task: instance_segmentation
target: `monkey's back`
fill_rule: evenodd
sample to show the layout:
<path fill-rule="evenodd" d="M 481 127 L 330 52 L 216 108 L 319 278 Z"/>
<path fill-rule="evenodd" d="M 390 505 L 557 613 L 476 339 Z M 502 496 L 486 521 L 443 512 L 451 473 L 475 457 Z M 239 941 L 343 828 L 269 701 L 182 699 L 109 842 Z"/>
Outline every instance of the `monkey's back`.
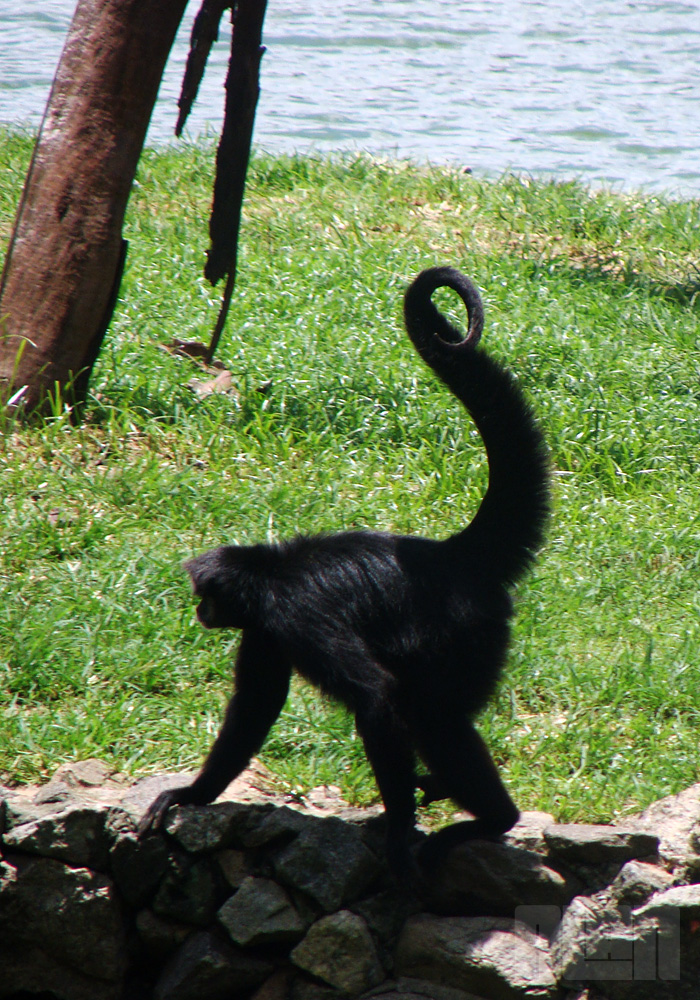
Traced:
<path fill-rule="evenodd" d="M 361 679 L 368 684 L 369 662 L 376 667 L 378 684 L 391 674 L 401 691 L 430 693 L 433 688 L 456 700 L 470 715 L 481 708 L 492 692 L 506 655 L 512 606 L 506 589 L 484 577 L 476 579 L 465 561 L 465 546 L 455 550 L 448 541 L 370 532 L 350 532 L 327 536 L 301 537 L 283 545 L 273 582 L 275 615 L 267 622 L 274 633 L 274 619 L 279 620 L 285 642 L 294 648 L 297 669 L 310 680 L 337 696 L 345 673 L 353 674 L 353 663 L 366 662 Z"/>

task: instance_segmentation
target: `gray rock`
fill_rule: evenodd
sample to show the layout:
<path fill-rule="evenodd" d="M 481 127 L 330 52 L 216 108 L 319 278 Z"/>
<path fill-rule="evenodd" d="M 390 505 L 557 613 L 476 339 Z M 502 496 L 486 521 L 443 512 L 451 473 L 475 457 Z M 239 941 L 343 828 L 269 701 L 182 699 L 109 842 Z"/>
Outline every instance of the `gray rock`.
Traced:
<path fill-rule="evenodd" d="M 226 883 L 233 889 L 238 889 L 242 883 L 244 879 L 252 874 L 251 867 L 248 862 L 244 851 L 235 849 L 227 849 L 214 854 L 215 860 L 223 876 Z"/>
<path fill-rule="evenodd" d="M 372 995 L 372 1000 L 378 1000 L 379 997 L 394 1000 L 485 1000 L 485 998 L 437 983 L 408 977 L 401 976 L 392 984 L 386 984 L 392 987 L 391 992 L 385 991 L 380 987 Z"/>
<path fill-rule="evenodd" d="M 273 970 L 271 963 L 246 954 L 207 932 L 198 932 L 189 938 L 167 964 L 156 985 L 154 993 L 155 1000 L 226 1000 L 253 988 L 269 977 Z"/>
<path fill-rule="evenodd" d="M 99 761 L 62 769 L 42 788 L 0 789 L 0 830 L 5 857 L 0 862 L 0 1000 L 43 994 L 66 1000 L 124 1000 L 129 995 L 152 995 L 141 970 L 156 978 L 158 968 L 166 963 L 157 987 L 157 1000 L 233 1000 L 327 1000 L 371 991 L 372 1000 L 501 1000 L 559 997 L 554 977 L 575 991 L 567 1000 L 697 1000 L 700 977 L 700 885 L 684 883 L 700 881 L 700 785 L 656 804 L 623 826 L 556 826 L 547 814 L 529 814 L 499 843 L 468 843 L 457 848 L 441 871 L 429 905 L 443 912 L 480 912 L 478 917 L 447 918 L 418 912 L 423 906 L 408 889 L 389 888 L 387 872 L 376 860 L 382 855 L 383 821 L 364 822 L 365 812 L 344 808 L 345 823 L 329 815 L 339 809 L 339 796 L 329 788 L 294 809 L 283 805 L 283 797 L 233 783 L 222 800 L 210 807 L 172 810 L 166 821 L 167 833 L 137 840 L 134 823 L 161 788 L 184 783 L 191 775 L 154 779 L 130 790 Z M 651 862 L 659 834 L 662 865 Z M 554 932 L 550 959 L 542 931 Z M 302 937 L 291 964 L 286 953 Z M 385 969 L 397 974 L 392 982 L 384 980 Z"/>
<path fill-rule="evenodd" d="M 618 909 L 601 896 L 594 897 L 578 897 L 569 905 L 553 938 L 551 948 L 552 968 L 557 979 L 565 983 L 574 984 L 591 980 L 602 980 L 613 979 L 617 976 L 629 976 L 632 969 L 634 930 L 622 923 Z"/>
<path fill-rule="evenodd" d="M 4 849 L 9 852 L 16 851 L 48 857 L 71 864 L 85 866 L 99 870 L 105 870 L 107 866 L 109 843 L 105 828 L 109 807 L 72 804 L 65 808 L 48 805 L 30 807 L 29 811 L 9 805 L 6 816 L 7 829 L 3 836 Z"/>
<path fill-rule="evenodd" d="M 684 885 L 669 888 L 657 893 L 649 899 L 646 904 L 634 910 L 633 915 L 637 919 L 649 916 L 664 916 L 670 913 L 678 915 L 681 921 L 700 920 L 700 885 Z"/>
<path fill-rule="evenodd" d="M 517 824 L 503 835 L 503 842 L 509 845 L 531 851 L 543 852 L 547 850 L 543 835 L 545 829 L 555 824 L 554 816 L 548 813 L 539 811 L 522 812 Z"/>
<path fill-rule="evenodd" d="M 615 826 L 608 826 L 600 824 L 557 824 L 547 828 L 542 832 L 550 853 L 564 861 L 588 864 L 604 864 L 610 862 L 623 863 L 627 861 L 656 855 L 660 839 L 653 834 Z"/>
<path fill-rule="evenodd" d="M 254 993 L 249 1000 L 290 1000 L 290 989 L 293 972 L 291 968 L 282 968 L 276 970 Z"/>
<path fill-rule="evenodd" d="M 169 859 L 168 848 L 161 837 L 149 837 L 142 839 L 131 833 L 117 838 L 110 851 L 110 869 L 115 883 L 127 902 L 136 907 L 141 907 L 151 898 L 168 869 Z"/>
<path fill-rule="evenodd" d="M 555 974 L 563 984 L 592 983 L 610 997 L 635 996 L 654 997 L 663 995 L 656 992 L 660 980 L 680 978 L 680 923 L 676 920 L 667 920 L 668 907 L 662 904 L 656 909 L 643 907 L 633 913 L 626 904 L 619 907 L 600 894 L 589 898 L 579 897 L 569 906 L 552 942 L 552 963 Z M 652 984 L 650 992 L 643 992 L 642 983 Z"/>
<path fill-rule="evenodd" d="M 205 858 L 197 860 L 180 857 L 172 859 L 170 869 L 164 877 L 152 902 L 152 909 L 161 917 L 202 927 L 207 926 L 213 919 L 220 903 L 217 880 L 211 862 Z"/>
<path fill-rule="evenodd" d="M 615 907 L 605 901 L 602 894 L 594 898 L 574 900 L 567 910 L 552 943 L 553 968 L 562 985 L 589 984 L 595 997 L 599 991 L 609 1000 L 697 1000 L 700 969 L 700 943 L 692 930 L 698 899 L 690 894 L 675 894 L 678 888 L 685 889 L 694 887 L 677 887 L 658 894 L 659 905 L 648 904 L 633 912 L 626 906 Z M 686 904 L 687 908 L 682 924 L 678 907 Z"/>
<path fill-rule="evenodd" d="M 50 788 L 52 784 L 59 783 L 73 789 L 94 788 L 104 785 L 114 773 L 114 768 L 97 758 L 90 758 L 83 761 L 70 762 L 59 767 L 54 774 L 50 782 L 42 787 L 43 791 Z"/>
<path fill-rule="evenodd" d="M 361 896 L 380 870 L 377 860 L 364 844 L 360 834 L 355 827 L 333 817 L 317 821 L 303 830 L 275 859 L 273 864 L 275 876 L 284 884 L 307 894 L 329 914 L 348 902 Z"/>
<path fill-rule="evenodd" d="M 575 895 L 578 885 L 571 884 L 558 872 L 546 864 L 542 855 L 504 844 L 485 841 L 475 841 L 458 845 L 451 851 L 427 887 L 426 896 L 430 909 L 439 913 L 455 915 L 493 915 L 512 916 L 516 908 L 525 905 L 536 907 L 547 905 L 561 907 Z"/>
<path fill-rule="evenodd" d="M 633 907 L 641 905 L 655 892 L 669 888 L 673 881 L 673 876 L 657 865 L 636 861 L 630 861 L 624 865 L 611 885 L 611 891 L 618 904 L 625 904 Z"/>
<path fill-rule="evenodd" d="M 420 911 L 421 905 L 413 894 L 405 892 L 397 888 L 392 888 L 359 901 L 352 905 L 351 909 L 363 918 L 372 932 L 382 943 L 387 944 L 393 942 L 399 933 L 408 917 Z"/>
<path fill-rule="evenodd" d="M 287 893 L 274 881 L 264 878 L 246 878 L 238 890 L 219 910 L 217 916 L 219 921 L 229 934 L 234 943 L 243 947 L 267 944 L 299 941 L 307 930 L 308 924 L 294 906 Z"/>
<path fill-rule="evenodd" d="M 244 846 L 247 839 L 273 807 L 267 804 L 251 805 L 233 802 L 218 802 L 207 806 L 182 806 L 170 810 L 166 819 L 165 830 L 179 846 L 191 853 L 211 852 L 228 848 Z"/>
<path fill-rule="evenodd" d="M 160 917 L 148 909 L 143 909 L 136 914 L 135 921 L 135 927 L 144 950 L 150 961 L 160 964 L 168 958 L 192 933 L 192 927 L 188 925 Z"/>
<path fill-rule="evenodd" d="M 282 806 L 272 810 L 263 818 L 258 826 L 249 833 L 245 840 L 245 847 L 263 847 L 271 844 L 290 841 L 311 824 L 318 821 L 313 817 L 287 806 Z"/>
<path fill-rule="evenodd" d="M 190 784 L 198 772 L 191 771 L 153 775 L 139 779 L 124 791 L 120 799 L 120 804 L 133 818 L 137 826 L 144 814 L 160 793 L 164 791 Z"/>
<path fill-rule="evenodd" d="M 364 920 L 348 910 L 343 910 L 322 918 L 311 927 L 303 941 L 292 950 L 289 957 L 296 966 L 322 980 L 343 993 L 352 996 L 360 995 L 383 981 L 384 973 L 376 951 L 372 937 Z"/>
<path fill-rule="evenodd" d="M 29 943 L 24 944 L 21 949 L 10 951 L 3 942 L 0 952 L 0 1000 L 29 1000 L 33 997 L 66 1000 L 124 1000 L 123 984 L 86 976 L 77 971 L 62 964 L 45 952 Z"/>
<path fill-rule="evenodd" d="M 339 991 L 332 987 L 306 976 L 300 974 L 293 977 L 286 1000 L 338 1000 L 342 995 Z"/>
<path fill-rule="evenodd" d="M 426 980 L 476 994 L 490 1000 L 521 1000 L 525 998 L 548 1000 L 557 996 L 557 986 L 550 964 L 547 942 L 520 923 L 505 918 L 489 917 L 470 918 L 438 917 L 422 914 L 408 921 L 399 939 L 396 954 L 395 970 L 400 975 Z"/>
<path fill-rule="evenodd" d="M 16 826 L 59 814 L 66 807 L 61 803 L 35 803 L 33 798 L 25 794 L 20 794 L 19 790 L 2 787 L 3 819 L 3 832 L 7 832 Z"/>
<path fill-rule="evenodd" d="M 41 978 L 41 953 L 49 957 L 48 969 L 56 964 L 75 970 L 83 976 L 117 983 L 126 971 L 125 935 L 120 908 L 116 899 L 113 884 L 106 876 L 84 869 L 68 867 L 53 859 L 15 858 L 12 863 L 7 859 L 0 863 L 0 940 L 10 956 L 15 949 L 20 953 L 30 948 L 36 952 L 38 963 L 34 971 L 35 978 Z M 51 989 L 50 976 L 42 988 Z"/>
<path fill-rule="evenodd" d="M 683 867 L 695 860 L 700 861 L 700 848 L 696 835 L 700 827 L 700 782 L 676 795 L 669 796 L 655 802 L 637 816 L 625 818 L 625 826 L 630 829 L 642 831 L 659 837 L 659 858 L 667 867 L 674 868 Z"/>
<path fill-rule="evenodd" d="M 59 767 L 49 782 L 40 787 L 32 799 L 33 804 L 67 804 L 79 802 L 85 789 L 93 789 L 102 786 L 109 779 L 113 769 L 97 759 L 89 759 L 85 761 L 70 763 Z"/>

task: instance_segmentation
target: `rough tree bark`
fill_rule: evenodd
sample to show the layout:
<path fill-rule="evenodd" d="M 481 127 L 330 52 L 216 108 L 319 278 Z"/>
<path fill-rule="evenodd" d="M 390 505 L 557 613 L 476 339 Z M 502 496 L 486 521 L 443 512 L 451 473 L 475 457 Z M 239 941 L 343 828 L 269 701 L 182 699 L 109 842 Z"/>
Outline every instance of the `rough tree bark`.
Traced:
<path fill-rule="evenodd" d="M 231 8 L 232 14 L 231 54 L 227 76 L 224 123 L 217 153 L 213 203 L 209 226 L 210 244 L 204 274 L 213 286 L 223 277 L 227 279 L 221 307 L 206 356 L 206 361 L 211 362 L 224 327 L 236 279 L 238 244 L 242 207 L 255 115 L 260 89 L 259 81 L 260 65 L 265 49 L 261 42 L 267 0 L 204 0 L 194 23 L 189 56 L 179 104 L 180 111 L 175 134 L 180 135 L 198 91 L 212 44 L 217 39 L 220 20 L 224 10 Z"/>
<path fill-rule="evenodd" d="M 0 286 L 0 401 L 12 398 L 28 411 L 45 408 L 56 386 L 79 404 L 84 401 L 90 370 L 97 356 L 116 299 L 125 249 L 121 232 L 128 197 L 163 71 L 188 0 L 79 0 L 60 61 L 21 200 Z"/>

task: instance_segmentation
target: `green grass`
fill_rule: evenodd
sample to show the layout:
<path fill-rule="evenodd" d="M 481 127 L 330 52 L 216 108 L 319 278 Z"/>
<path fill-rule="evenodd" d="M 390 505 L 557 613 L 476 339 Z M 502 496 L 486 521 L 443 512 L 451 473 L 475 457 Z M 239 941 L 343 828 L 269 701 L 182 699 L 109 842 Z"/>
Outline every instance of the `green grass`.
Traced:
<path fill-rule="evenodd" d="M 233 372 L 236 393 L 199 400 L 187 384 L 201 375 L 191 363 L 162 349 L 171 338 L 208 341 L 222 294 L 202 279 L 213 160 L 212 149 L 185 148 L 144 154 L 128 214 L 129 255 L 118 308 L 95 372 L 87 421 L 77 428 L 63 415 L 31 429 L 6 420 L 0 446 L 0 772 L 7 781 L 35 780 L 69 759 L 97 756 L 130 773 L 198 766 L 215 733 L 228 692 L 236 634 L 207 634 L 196 625 L 182 560 L 226 540 L 249 541 L 363 526 L 443 537 L 469 521 L 485 485 L 484 451 L 466 416 L 414 355 L 400 324 L 402 289 L 420 267 L 446 262 L 464 269 L 482 287 L 487 307 L 486 346 L 513 367 L 536 405 L 552 451 L 556 504 L 546 548 L 534 574 L 520 587 L 513 653 L 497 697 L 478 723 L 519 805 L 552 811 L 561 819 L 606 820 L 689 785 L 698 777 L 700 503 L 697 484 L 700 455 L 700 204 L 588 190 L 578 183 L 541 183 L 509 176 L 492 183 L 443 168 L 425 169 L 363 157 L 331 159 L 256 156 L 249 175 L 238 286 L 218 358 Z M 372 802 L 377 792 L 347 714 L 298 684 L 262 755 L 286 787 L 336 782 L 353 802 Z M 0 136 L 0 235 L 6 244 L 31 148 L 27 136 Z"/>

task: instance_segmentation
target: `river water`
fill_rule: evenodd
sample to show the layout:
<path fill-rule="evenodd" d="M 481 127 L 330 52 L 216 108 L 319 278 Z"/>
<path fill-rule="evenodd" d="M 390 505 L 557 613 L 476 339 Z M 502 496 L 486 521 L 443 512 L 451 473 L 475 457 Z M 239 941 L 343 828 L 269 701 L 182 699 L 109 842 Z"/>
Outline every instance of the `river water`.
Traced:
<path fill-rule="evenodd" d="M 262 90 L 255 126 L 255 143 L 269 151 L 361 151 L 469 166 L 478 175 L 496 176 L 507 170 L 611 185 L 619 189 L 643 188 L 683 196 L 700 197 L 700 3 L 677 0 L 500 0 L 269 0 L 265 24 Z M 74 6 L 74 0 L 0 0 L 0 123 L 39 125 Z M 150 145 L 172 140 L 177 100 L 192 19 L 200 4 L 193 0 L 186 14 L 164 78 L 147 140 Z M 220 129 L 230 29 L 226 20 L 189 123 L 190 139 Z"/>

